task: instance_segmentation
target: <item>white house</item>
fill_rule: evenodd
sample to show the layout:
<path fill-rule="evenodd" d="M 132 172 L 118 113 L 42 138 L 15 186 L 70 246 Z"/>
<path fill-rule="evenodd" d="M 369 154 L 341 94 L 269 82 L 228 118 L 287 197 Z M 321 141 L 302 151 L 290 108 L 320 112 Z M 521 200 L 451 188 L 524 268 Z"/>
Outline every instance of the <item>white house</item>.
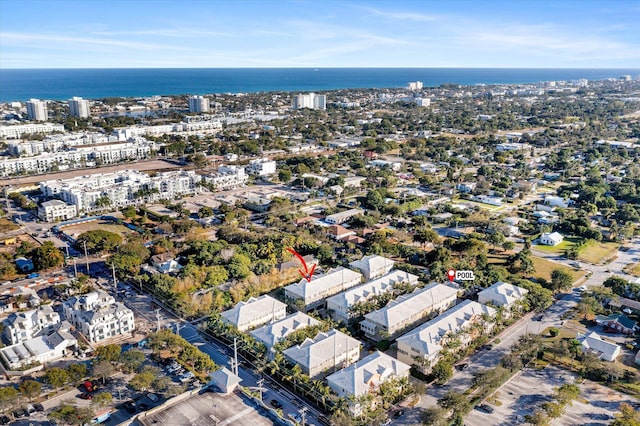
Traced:
<path fill-rule="evenodd" d="M 299 329 L 320 324 L 319 321 L 301 312 L 296 312 L 277 321 L 252 330 L 250 333 L 254 338 L 265 345 L 269 358 L 273 358 L 273 346 L 293 332 Z"/>
<path fill-rule="evenodd" d="M 595 332 L 592 332 L 588 334 L 577 336 L 576 339 L 581 342 L 582 350 L 586 352 L 590 352 L 596 354 L 601 360 L 612 362 L 620 355 L 621 349 L 619 345 L 615 343 L 603 340 L 602 337 Z"/>
<path fill-rule="evenodd" d="M 396 270 L 374 280 L 365 283 L 359 286 L 349 289 L 334 296 L 327 298 L 327 309 L 334 320 L 347 322 L 352 316 L 351 311 L 351 307 L 358 303 L 366 301 L 374 297 L 388 292 L 393 291 L 395 285 L 401 283 L 416 284 L 418 281 L 418 276 L 402 271 Z"/>
<path fill-rule="evenodd" d="M 327 383 L 332 390 L 341 398 L 346 398 L 350 396 L 359 396 L 376 391 L 382 383 L 395 378 L 409 377 L 410 366 L 394 358 L 379 351 L 376 351 L 357 362 L 327 377 Z"/>
<path fill-rule="evenodd" d="M 376 340 L 392 338 L 407 328 L 420 322 L 433 312 L 445 310 L 455 303 L 457 296 L 457 290 L 444 284 L 432 283 L 421 289 L 417 289 L 412 293 L 403 295 L 392 301 L 386 306 L 378 310 L 365 315 L 365 319 L 360 323 L 360 327 L 367 337 Z"/>
<path fill-rule="evenodd" d="M 558 232 L 554 232 L 552 233 L 543 233 L 540 238 L 540 244 L 544 245 L 553 246 L 559 245 L 563 241 L 564 237 L 559 233 Z"/>
<path fill-rule="evenodd" d="M 481 330 L 474 334 L 469 331 L 470 326 L 481 321 L 482 316 L 486 315 L 493 317 L 496 311 L 492 308 L 470 300 L 466 300 L 435 318 L 427 322 L 416 329 L 402 336 L 397 339 L 397 358 L 401 361 L 411 365 L 415 365 L 425 373 L 438 361 L 440 352 L 452 338 L 459 337 L 463 347 L 479 334 L 488 333 L 489 329 Z"/>
<path fill-rule="evenodd" d="M 72 297 L 63 303 L 63 309 L 66 319 L 92 343 L 98 343 L 106 339 L 118 336 L 131 334 L 135 330 L 135 325 L 133 311 L 121 303 L 116 302 L 112 296 L 101 290 L 97 290 L 78 297 Z"/>
<path fill-rule="evenodd" d="M 310 282 L 303 278 L 298 282 L 285 287 L 285 298 L 294 303 L 298 302 L 303 304 L 308 310 L 323 304 L 326 298 L 353 287 L 362 282 L 362 276 L 360 273 L 341 267 L 322 275 L 314 276 Z"/>
<path fill-rule="evenodd" d="M 341 224 L 353 217 L 363 213 L 363 211 L 359 209 L 350 209 L 345 211 L 326 216 L 324 220 L 330 224 Z"/>
<path fill-rule="evenodd" d="M 359 359 L 361 345 L 359 341 L 335 329 L 329 330 L 331 331 L 318 333 L 313 339 L 308 338 L 299 345 L 297 345 L 283 351 L 285 358 L 294 364 L 298 364 L 302 369 L 303 373 L 314 379 L 318 379 L 324 377 L 332 370 L 336 370 L 345 367 Z"/>
<path fill-rule="evenodd" d="M 282 319 L 286 316 L 286 304 L 283 303 L 267 295 L 264 295 L 257 298 L 251 298 L 247 301 L 240 301 L 234 308 L 221 312 L 222 322 L 233 325 L 241 331 L 246 331 L 262 325 Z"/>
<path fill-rule="evenodd" d="M 4 321 L 5 327 L 4 333 L 8 340 L 12 344 L 18 344 L 42 335 L 46 335 L 52 332 L 57 325 L 61 323 L 60 315 L 52 309 L 50 305 L 44 305 L 37 309 L 14 313 L 10 314 Z"/>
<path fill-rule="evenodd" d="M 39 336 L 29 340 L 0 349 L 0 354 L 6 366 L 12 370 L 16 370 L 38 363 L 42 364 L 46 362 L 54 361 L 70 354 L 77 344 L 77 340 L 70 332 L 70 325 L 65 321 L 58 325 L 57 329 L 50 334 Z"/>
<path fill-rule="evenodd" d="M 497 282 L 478 293 L 478 302 L 482 304 L 491 304 L 495 306 L 503 306 L 507 308 L 512 307 L 515 303 L 523 298 L 528 292 L 528 290 L 522 288 L 505 282 Z"/>
<path fill-rule="evenodd" d="M 377 255 L 370 255 L 362 258 L 362 259 L 351 262 L 349 266 L 354 269 L 358 269 L 364 276 L 367 281 L 384 275 L 390 272 L 395 262 L 393 260 Z"/>

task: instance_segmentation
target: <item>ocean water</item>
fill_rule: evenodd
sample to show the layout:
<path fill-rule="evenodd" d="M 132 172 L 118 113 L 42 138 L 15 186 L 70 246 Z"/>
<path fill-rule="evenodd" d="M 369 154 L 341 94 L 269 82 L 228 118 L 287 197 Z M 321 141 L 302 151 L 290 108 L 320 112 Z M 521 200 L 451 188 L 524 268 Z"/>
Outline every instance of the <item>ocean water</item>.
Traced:
<path fill-rule="evenodd" d="M 107 97 L 137 97 L 157 95 L 194 94 L 284 91 L 316 91 L 355 88 L 390 88 L 405 87 L 409 81 L 422 81 L 426 87 L 449 83 L 466 85 L 530 83 L 582 79 L 597 80 L 629 74 L 636 79 L 640 74 L 640 69 L 506 69 L 484 68 L 257 68 L 182 69 L 0 69 L 0 101 L 23 101 L 32 98 L 52 100 L 64 100 L 76 95 L 91 99 Z"/>

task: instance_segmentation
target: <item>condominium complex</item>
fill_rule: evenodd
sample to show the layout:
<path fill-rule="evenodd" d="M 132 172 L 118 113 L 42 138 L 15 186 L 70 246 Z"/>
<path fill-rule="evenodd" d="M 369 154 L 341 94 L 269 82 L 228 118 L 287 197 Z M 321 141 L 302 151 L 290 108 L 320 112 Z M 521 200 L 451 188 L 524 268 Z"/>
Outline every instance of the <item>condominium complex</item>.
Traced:
<path fill-rule="evenodd" d="M 137 140 L 128 142 L 103 145 L 81 146 L 62 151 L 50 152 L 44 152 L 30 157 L 12 158 L 0 158 L 0 176 L 8 176 L 31 173 L 42 173 L 102 165 L 118 163 L 127 160 L 146 159 L 156 148 L 155 143 L 144 140 Z"/>
<path fill-rule="evenodd" d="M 195 113 L 208 112 L 210 106 L 209 99 L 202 96 L 191 96 L 188 98 L 189 108 L 189 112 Z"/>
<path fill-rule="evenodd" d="M 245 186 L 249 178 L 249 177 L 245 172 L 245 168 L 240 166 L 228 165 L 223 165 L 218 168 L 216 173 L 202 176 L 204 181 L 211 184 L 217 190 L 227 190 L 234 189 Z"/>
<path fill-rule="evenodd" d="M 223 322 L 233 325 L 240 331 L 246 331 L 261 326 L 270 322 L 274 322 L 283 318 L 286 316 L 286 304 L 283 303 L 267 295 L 264 295 L 257 298 L 250 298 L 249 300 L 239 302 L 234 308 L 221 312 L 221 318 Z"/>
<path fill-rule="evenodd" d="M 49 153 L 66 151 L 71 148 L 75 147 L 99 144 L 105 144 L 119 142 L 118 137 L 106 135 L 94 132 L 84 132 L 80 133 L 56 134 L 47 136 L 43 140 L 15 141 L 9 142 L 7 147 L 10 155 L 15 156 L 34 156 L 42 153 L 49 152 Z M 131 141 L 138 143 L 147 142 L 141 138 Z"/>
<path fill-rule="evenodd" d="M 341 398 L 347 398 L 353 396 L 357 397 L 377 390 L 381 384 L 393 379 L 404 378 L 409 378 L 410 366 L 394 358 L 379 351 L 376 351 L 353 364 L 327 377 L 327 382 L 330 388 Z"/>
<path fill-rule="evenodd" d="M 359 341 L 335 329 L 329 330 L 331 331 L 318 333 L 313 339 L 307 338 L 304 342 L 283 351 L 284 356 L 289 362 L 299 365 L 304 373 L 313 379 L 319 379 L 358 360 L 360 356 L 360 351 L 361 345 Z"/>
<path fill-rule="evenodd" d="M 393 260 L 377 255 L 370 255 L 362 258 L 362 259 L 354 261 L 349 264 L 351 268 L 359 270 L 364 275 L 365 279 L 370 280 L 380 277 L 390 272 L 395 262 Z M 363 212 L 359 210 L 357 214 L 361 214 Z"/>
<path fill-rule="evenodd" d="M 365 302 L 376 296 L 393 291 L 395 285 L 399 283 L 416 284 L 418 281 L 418 276 L 402 271 L 397 270 L 361 285 L 350 289 L 331 297 L 327 298 L 327 310 L 334 320 L 347 322 L 353 316 L 351 308 L 358 303 Z"/>
<path fill-rule="evenodd" d="M 285 298 L 294 303 L 300 303 L 307 309 L 311 309 L 319 306 L 324 303 L 326 298 L 353 287 L 362 282 L 362 276 L 360 273 L 341 267 L 322 275 L 314 276 L 310 282 L 303 278 L 298 282 L 285 287 Z"/>
<path fill-rule="evenodd" d="M 80 97 L 74 97 L 68 101 L 70 111 L 70 115 L 76 117 L 82 118 L 86 118 L 90 116 L 90 105 L 89 101 L 84 99 Z"/>
<path fill-rule="evenodd" d="M 67 179 L 63 179 L 41 182 L 40 189 L 45 196 L 60 198 L 69 204 L 75 205 L 78 213 L 95 211 L 102 207 L 95 203 L 107 196 L 109 200 L 109 207 L 118 208 L 146 201 L 155 201 L 163 199 L 175 199 L 175 197 L 194 194 L 198 192 L 197 182 L 202 178 L 193 171 L 173 171 L 160 173 L 153 177 L 141 172 L 132 170 L 125 170 L 111 173 L 89 175 Z"/>
<path fill-rule="evenodd" d="M 281 319 L 254 330 L 250 333 L 254 338 L 265 345 L 269 358 L 272 359 L 274 354 L 273 349 L 274 345 L 295 331 L 303 328 L 320 324 L 321 322 L 301 312 L 297 312 Z"/>
<path fill-rule="evenodd" d="M 42 101 L 37 99 L 31 99 L 26 102 L 27 114 L 27 119 L 34 121 L 46 121 L 48 118 L 48 113 L 47 108 L 46 101 Z"/>
<path fill-rule="evenodd" d="M 4 333 L 10 343 L 15 344 L 21 343 L 41 335 L 46 335 L 53 331 L 54 327 L 61 322 L 60 315 L 47 305 L 43 305 L 37 309 L 14 313 L 10 314 L 4 321 L 5 328 Z"/>
<path fill-rule="evenodd" d="M 63 124 L 41 123 L 37 124 L 33 123 L 32 124 L 0 126 L 0 138 L 16 139 L 25 134 L 45 134 L 58 132 L 63 133 L 65 130 Z"/>
<path fill-rule="evenodd" d="M 391 339 L 406 329 L 419 323 L 424 320 L 433 312 L 445 310 L 454 304 L 457 297 L 457 290 L 444 284 L 433 283 L 421 289 L 417 289 L 412 293 L 403 295 L 392 301 L 383 308 L 365 315 L 365 320 L 360 323 L 360 327 L 367 337 L 376 340 Z"/>
<path fill-rule="evenodd" d="M 305 108 L 314 109 L 319 109 L 323 110 L 326 109 L 326 95 L 320 95 L 313 93 L 306 94 L 299 94 L 294 96 L 292 108 L 295 109 L 301 109 Z"/>
<path fill-rule="evenodd" d="M 100 289 L 78 297 L 72 297 L 63 303 L 63 310 L 67 320 L 92 343 L 97 343 L 109 338 L 132 333 L 135 329 L 134 316 L 132 311 L 123 304 L 116 302 L 114 298 Z"/>
<path fill-rule="evenodd" d="M 474 338 L 490 332 L 493 323 L 483 321 L 487 317 L 493 317 L 496 313 L 495 309 L 470 300 L 466 300 L 435 318 L 397 339 L 397 358 L 404 363 L 415 365 L 425 373 L 429 372 L 431 367 L 438 361 L 440 352 L 450 342 L 454 340 L 464 347 Z M 474 324 L 478 324 L 478 329 L 474 331 L 470 329 Z"/>

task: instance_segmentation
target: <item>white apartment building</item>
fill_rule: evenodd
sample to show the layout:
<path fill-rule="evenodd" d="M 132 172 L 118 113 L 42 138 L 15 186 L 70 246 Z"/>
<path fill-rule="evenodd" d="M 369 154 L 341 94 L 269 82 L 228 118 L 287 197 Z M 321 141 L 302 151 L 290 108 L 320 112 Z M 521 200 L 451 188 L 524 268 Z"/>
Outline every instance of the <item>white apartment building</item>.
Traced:
<path fill-rule="evenodd" d="M 59 200 L 51 200 L 42 203 L 38 208 L 38 217 L 45 222 L 57 222 L 67 220 L 77 216 L 77 209 L 75 205 L 71 205 Z"/>
<path fill-rule="evenodd" d="M 269 358 L 272 359 L 274 355 L 273 348 L 275 344 L 282 340 L 295 331 L 303 328 L 320 324 L 319 321 L 301 312 L 296 312 L 277 321 L 263 326 L 252 331 L 250 333 L 255 339 L 265 345 Z"/>
<path fill-rule="evenodd" d="M 138 203 L 144 200 L 151 202 L 163 199 L 175 199 L 176 197 L 194 194 L 198 192 L 197 182 L 202 178 L 193 171 L 172 171 L 158 174 L 152 178 L 147 174 L 133 170 L 125 170 L 117 172 L 89 175 L 67 179 L 40 182 L 40 190 L 46 196 L 60 198 L 69 204 L 75 205 L 78 213 L 95 211 L 99 209 L 95 204 L 97 200 L 103 197 L 108 197 L 111 203 L 109 207 L 115 209 Z"/>
<path fill-rule="evenodd" d="M 421 81 L 415 81 L 413 82 L 409 82 L 408 85 L 408 89 L 414 91 L 420 90 L 423 89 L 423 82 Z"/>
<path fill-rule="evenodd" d="M 304 305 L 306 309 L 311 309 L 319 306 L 324 303 L 326 298 L 353 287 L 361 283 L 363 278 L 360 273 L 341 267 L 322 275 L 314 276 L 310 282 L 303 278 L 298 282 L 285 287 L 285 298 L 294 303 L 300 303 Z"/>
<path fill-rule="evenodd" d="M 326 299 L 327 303 L 327 309 L 334 320 L 347 322 L 352 316 L 351 308 L 358 303 L 364 302 L 376 296 L 393 291 L 395 285 L 401 283 L 416 284 L 418 281 L 418 276 L 403 271 L 395 270 L 383 276 L 356 287 L 350 289 Z"/>
<path fill-rule="evenodd" d="M 47 108 L 46 101 L 42 101 L 37 99 L 31 99 L 26 102 L 27 114 L 27 119 L 34 121 L 46 121 L 48 118 L 48 113 Z"/>
<path fill-rule="evenodd" d="M 295 109 L 301 109 L 305 108 L 326 110 L 326 95 L 320 95 L 313 93 L 309 93 L 307 94 L 299 94 L 294 96 L 292 108 Z"/>
<path fill-rule="evenodd" d="M 61 323 L 60 315 L 47 305 L 43 305 L 37 309 L 14 313 L 10 314 L 4 321 L 5 328 L 4 333 L 10 343 L 15 344 L 21 343 L 41 335 L 46 335 L 51 333 L 56 325 Z"/>
<path fill-rule="evenodd" d="M 503 306 L 506 308 L 511 308 L 520 300 L 524 298 L 529 291 L 523 288 L 507 283 L 499 281 L 483 290 L 478 293 L 478 302 L 482 304 L 490 304 L 496 306 Z"/>
<path fill-rule="evenodd" d="M 106 339 L 122 335 L 131 334 L 135 328 L 134 316 L 132 310 L 126 307 L 124 304 L 116 302 L 114 298 L 100 289 L 78 297 L 72 297 L 63 303 L 63 309 L 66 319 L 92 343 L 98 343 Z"/>
<path fill-rule="evenodd" d="M 222 165 L 217 170 L 217 172 L 212 174 L 203 176 L 204 181 L 213 185 L 216 189 L 221 191 L 233 189 L 246 186 L 249 177 L 245 172 L 245 168 L 240 166 L 230 165 Z"/>
<path fill-rule="evenodd" d="M 26 134 L 36 134 L 41 133 L 43 134 L 60 132 L 61 133 L 65 133 L 64 125 L 60 124 L 46 123 L 34 124 L 15 125 L 5 126 L 0 126 L 0 138 L 17 139 Z"/>
<path fill-rule="evenodd" d="M 68 101 L 68 103 L 70 110 L 70 115 L 75 117 L 86 118 L 90 116 L 90 104 L 88 100 L 85 100 L 81 97 L 74 97 Z"/>
<path fill-rule="evenodd" d="M 57 360 L 72 353 L 77 344 L 77 340 L 70 332 L 71 325 L 65 321 L 57 325 L 55 329 L 51 334 L 39 336 L 20 343 L 5 347 L 0 349 L 0 354 L 6 366 L 11 370 L 18 370 L 36 363 L 42 364 Z"/>
<path fill-rule="evenodd" d="M 152 151 L 156 149 L 155 144 L 144 140 L 144 142 L 129 142 L 104 145 L 74 147 L 68 150 L 47 153 L 43 152 L 35 156 L 20 158 L 6 158 L 0 159 L 0 176 L 7 176 L 30 173 L 44 173 L 55 170 L 66 170 L 72 168 L 92 167 L 98 164 L 113 164 L 128 160 L 142 159 L 147 158 Z"/>
<path fill-rule="evenodd" d="M 89 132 L 83 133 L 57 134 L 48 136 L 43 140 L 39 141 L 35 140 L 31 141 L 17 141 L 8 143 L 8 150 L 11 156 L 32 156 L 47 152 L 53 152 L 66 151 L 73 147 L 80 146 L 99 144 L 115 143 L 119 141 L 117 136 L 109 136 L 101 133 Z"/>
<path fill-rule="evenodd" d="M 250 175 L 259 177 L 268 176 L 272 175 L 276 173 L 276 161 L 271 161 L 265 158 L 259 159 L 251 160 L 247 168 L 246 167 L 246 172 Z"/>
<path fill-rule="evenodd" d="M 481 330 L 473 331 L 469 328 L 475 323 L 481 324 L 483 316 L 493 317 L 496 313 L 495 309 L 470 300 L 466 300 L 416 329 L 402 336 L 397 339 L 397 358 L 404 363 L 418 367 L 426 374 L 430 371 L 431 367 L 437 363 L 440 353 L 447 343 L 453 339 L 459 339 L 463 347 L 479 335 L 489 333 L 492 326 L 490 323 L 483 325 Z"/>
<path fill-rule="evenodd" d="M 209 99 L 202 96 L 195 95 L 197 96 L 190 96 L 188 99 L 189 107 L 189 112 L 194 113 L 209 112 L 210 106 Z"/>
<path fill-rule="evenodd" d="M 429 107 L 431 103 L 431 99 L 429 98 L 423 98 L 417 97 L 419 98 L 414 98 L 414 101 L 418 107 Z"/>
<path fill-rule="evenodd" d="M 360 327 L 367 337 L 378 341 L 384 339 L 392 339 L 398 334 L 410 327 L 415 326 L 434 312 L 438 312 L 447 309 L 455 303 L 457 296 L 457 290 L 445 284 L 433 283 L 411 293 L 403 295 L 392 301 L 386 306 L 378 310 L 365 315 L 365 319 L 360 323 Z"/>
<path fill-rule="evenodd" d="M 302 343 L 285 350 L 283 354 L 287 360 L 294 364 L 298 364 L 301 368 L 303 372 L 313 379 L 319 379 L 336 370 L 346 367 L 359 359 L 361 345 L 359 341 L 335 329 L 329 330 L 331 331 L 318 333 L 313 339 L 308 338 Z"/>
<path fill-rule="evenodd" d="M 371 255 L 365 256 L 362 259 L 354 261 L 349 264 L 351 268 L 359 270 L 364 275 L 365 279 L 370 280 L 380 277 L 389 273 L 393 267 L 395 262 L 393 260 L 377 255 Z"/>
<path fill-rule="evenodd" d="M 234 326 L 240 331 L 246 331 L 263 325 L 272 322 L 283 319 L 286 315 L 286 304 L 283 303 L 267 295 L 264 295 L 257 298 L 250 298 L 249 300 L 239 302 L 234 308 L 221 312 L 221 318 L 223 322 Z"/>
<path fill-rule="evenodd" d="M 353 364 L 337 372 L 330 375 L 326 379 L 329 386 L 340 398 L 346 398 L 353 396 L 357 397 L 377 391 L 381 384 L 392 379 L 401 378 L 408 378 L 410 373 L 410 366 L 394 358 L 379 351 L 376 351 Z"/>

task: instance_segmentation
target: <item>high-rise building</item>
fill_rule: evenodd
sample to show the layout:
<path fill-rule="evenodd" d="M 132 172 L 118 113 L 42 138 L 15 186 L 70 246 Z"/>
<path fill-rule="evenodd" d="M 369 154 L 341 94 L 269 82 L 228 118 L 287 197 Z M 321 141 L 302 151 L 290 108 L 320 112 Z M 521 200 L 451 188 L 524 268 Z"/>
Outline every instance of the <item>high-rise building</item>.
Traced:
<path fill-rule="evenodd" d="M 202 96 L 192 96 L 188 98 L 189 104 L 189 111 L 198 113 L 203 112 L 209 112 L 209 99 Z"/>
<path fill-rule="evenodd" d="M 423 88 L 423 82 L 421 81 L 416 81 L 414 82 L 409 82 L 408 85 L 408 89 L 413 91 L 420 90 Z"/>
<path fill-rule="evenodd" d="M 28 119 L 34 121 L 46 121 L 48 118 L 48 113 L 46 103 L 46 101 L 42 101 L 37 99 L 31 99 L 26 102 Z"/>
<path fill-rule="evenodd" d="M 71 116 L 85 118 L 90 116 L 90 106 L 89 101 L 84 99 L 80 97 L 74 97 L 68 101 Z"/>
<path fill-rule="evenodd" d="M 326 95 L 318 95 L 314 93 L 310 93 L 306 94 L 299 94 L 294 96 L 293 103 L 293 109 L 301 109 L 305 108 L 314 109 L 326 109 Z"/>

